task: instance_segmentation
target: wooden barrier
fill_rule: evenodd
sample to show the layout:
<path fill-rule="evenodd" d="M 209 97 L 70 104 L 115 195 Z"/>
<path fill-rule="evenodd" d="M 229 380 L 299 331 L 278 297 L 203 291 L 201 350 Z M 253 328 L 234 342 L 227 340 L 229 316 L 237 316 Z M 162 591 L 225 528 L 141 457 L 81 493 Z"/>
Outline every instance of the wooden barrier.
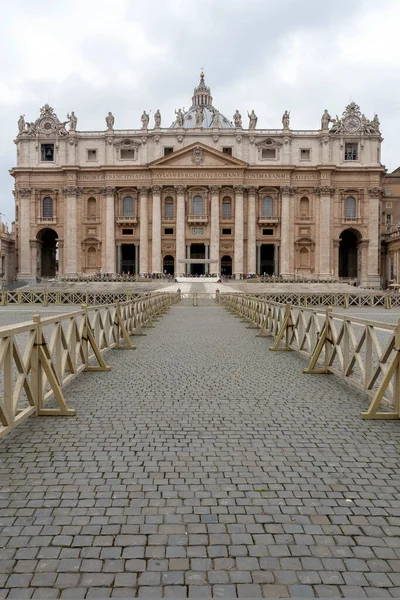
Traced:
<path fill-rule="evenodd" d="M 365 419 L 400 419 L 400 319 L 397 325 L 362 319 L 333 312 L 331 306 L 324 311 L 313 308 L 308 308 L 273 302 L 251 295 L 219 294 L 219 303 L 232 313 L 240 317 L 251 327 L 259 329 L 258 337 L 270 336 L 274 339 L 270 350 L 279 351 L 297 350 L 309 358 L 309 364 L 303 373 L 314 374 L 323 374 L 334 373 L 353 386 L 367 394 L 371 398 L 370 407 L 360 415 Z M 382 405 L 385 410 L 379 410 Z"/>
<path fill-rule="evenodd" d="M 68 407 L 62 389 L 74 378 L 83 371 L 106 371 L 110 370 L 103 357 L 103 353 L 110 348 L 123 349 L 135 349 L 130 337 L 136 335 L 143 335 L 143 328 L 150 326 L 169 309 L 171 305 L 179 301 L 179 294 L 169 293 L 154 293 L 130 301 L 92 307 L 84 305 L 78 310 L 65 314 L 43 318 L 38 315 L 34 317 L 32 321 L 13 326 L 0 328 L 0 384 L 3 388 L 0 398 L 0 438 L 7 434 L 30 415 L 75 415 L 76 410 Z M 56 406 L 48 407 L 50 400 Z"/>

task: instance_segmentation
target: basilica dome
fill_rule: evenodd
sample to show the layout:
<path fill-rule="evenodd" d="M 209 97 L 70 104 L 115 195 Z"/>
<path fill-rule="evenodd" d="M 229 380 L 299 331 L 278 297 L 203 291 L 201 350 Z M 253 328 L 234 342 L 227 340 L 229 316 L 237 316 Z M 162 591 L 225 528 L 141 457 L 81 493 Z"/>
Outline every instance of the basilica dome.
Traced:
<path fill-rule="evenodd" d="M 210 88 L 205 84 L 203 71 L 200 75 L 200 81 L 199 86 L 195 87 L 192 99 L 192 105 L 186 112 L 178 114 L 176 119 L 171 127 L 176 128 L 180 127 L 187 128 L 234 128 L 233 124 L 212 105 L 212 98 L 210 92 Z"/>

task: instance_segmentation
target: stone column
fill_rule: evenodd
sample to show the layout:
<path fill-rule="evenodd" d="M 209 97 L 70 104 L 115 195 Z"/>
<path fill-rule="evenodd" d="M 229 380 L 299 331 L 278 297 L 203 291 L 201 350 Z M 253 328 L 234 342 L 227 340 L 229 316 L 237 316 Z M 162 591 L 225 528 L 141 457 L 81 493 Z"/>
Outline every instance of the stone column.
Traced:
<path fill-rule="evenodd" d="M 256 274 L 257 270 L 256 261 L 256 187 L 248 187 L 248 201 L 247 246 L 247 274 Z"/>
<path fill-rule="evenodd" d="M 368 234 L 369 240 L 367 256 L 368 256 L 367 283 L 372 287 L 380 287 L 380 271 L 379 267 L 380 255 L 380 200 L 382 192 L 380 188 L 375 187 L 368 190 L 369 199 L 368 222 Z"/>
<path fill-rule="evenodd" d="M 334 190 L 328 186 L 322 186 L 315 191 L 320 195 L 319 236 L 319 276 L 323 278 L 331 278 L 332 268 L 332 216 L 331 199 Z"/>
<path fill-rule="evenodd" d="M 60 275 L 64 274 L 64 240 L 58 239 L 57 245 L 58 249 L 58 275 Z"/>
<path fill-rule="evenodd" d="M 30 280 L 35 275 L 31 270 L 30 225 L 31 189 L 24 188 L 18 190 L 19 202 L 19 221 L 20 225 L 19 238 L 19 271 L 17 277 L 18 280 Z"/>
<path fill-rule="evenodd" d="M 102 271 L 106 273 L 115 273 L 116 267 L 116 257 L 115 234 L 115 209 L 114 205 L 115 201 L 114 197 L 115 193 L 115 187 L 107 187 L 103 189 L 103 194 L 105 197 L 105 260 Z"/>
<path fill-rule="evenodd" d="M 210 219 L 211 217 L 210 226 L 210 259 L 218 262 L 211 263 L 211 272 L 219 273 L 220 269 L 219 261 L 220 255 L 220 223 L 219 204 L 220 186 L 211 186 L 211 212 Z"/>
<path fill-rule="evenodd" d="M 78 226 L 77 217 L 77 200 L 78 188 L 76 187 L 70 186 L 64 188 L 65 214 L 65 219 L 66 219 L 64 232 L 66 264 L 65 267 L 65 274 L 70 275 L 75 275 L 78 273 L 77 262 L 77 230 Z"/>
<path fill-rule="evenodd" d="M 235 224 L 234 233 L 235 237 L 234 242 L 234 273 L 235 279 L 239 279 L 243 273 L 243 259 L 244 245 L 243 241 L 244 231 L 244 220 L 243 197 L 244 187 L 240 185 L 234 187 L 235 193 Z"/>
<path fill-rule="evenodd" d="M 290 199 L 293 192 L 292 188 L 289 186 L 281 186 L 282 201 L 281 214 L 281 255 L 280 274 L 287 277 L 290 273 L 290 264 L 291 242 L 291 220 Z"/>
<path fill-rule="evenodd" d="M 280 248 L 280 244 L 278 243 L 277 242 L 274 246 L 274 274 L 275 276 L 279 276 L 280 274 L 279 268 Z"/>
<path fill-rule="evenodd" d="M 207 261 L 210 257 L 210 246 L 209 244 L 205 244 L 205 258 Z M 210 272 L 210 263 L 206 262 L 205 265 L 205 274 L 209 274 Z"/>
<path fill-rule="evenodd" d="M 339 275 L 339 253 L 340 239 L 334 239 L 333 242 L 333 275 L 336 279 Z"/>
<path fill-rule="evenodd" d="M 261 270 L 261 244 L 257 244 L 257 261 L 256 268 L 257 274 L 262 275 Z"/>
<path fill-rule="evenodd" d="M 148 254 L 148 192 L 149 188 L 143 186 L 139 187 L 140 201 L 140 226 L 139 230 L 140 242 L 140 274 L 145 274 L 149 273 Z"/>
<path fill-rule="evenodd" d="M 156 185 L 152 187 L 152 273 L 160 274 L 162 272 L 161 263 L 161 190 L 161 186 Z"/>
<path fill-rule="evenodd" d="M 137 276 L 139 273 L 139 244 L 136 243 L 135 246 L 135 275 Z"/>
<path fill-rule="evenodd" d="M 181 262 L 180 261 L 185 259 L 186 239 L 185 230 L 186 232 L 185 213 L 185 198 L 186 186 L 179 185 L 175 187 L 177 195 L 176 198 L 176 250 L 175 271 L 177 275 L 186 273 L 185 263 Z"/>

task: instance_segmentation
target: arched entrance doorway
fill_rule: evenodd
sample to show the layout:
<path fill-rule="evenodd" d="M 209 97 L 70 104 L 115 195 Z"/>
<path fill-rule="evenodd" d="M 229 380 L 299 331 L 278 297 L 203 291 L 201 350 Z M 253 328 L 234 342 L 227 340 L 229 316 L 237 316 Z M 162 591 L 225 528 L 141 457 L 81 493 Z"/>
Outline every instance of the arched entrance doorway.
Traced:
<path fill-rule="evenodd" d="M 228 276 L 232 276 L 232 259 L 230 256 L 226 255 L 221 258 L 221 275 L 226 277 Z"/>
<path fill-rule="evenodd" d="M 57 249 L 57 243 L 58 235 L 52 228 L 47 228 L 42 230 L 37 234 L 38 246 L 38 250 L 39 254 L 38 259 L 39 275 L 42 277 L 55 277 L 56 273 Z"/>
<path fill-rule="evenodd" d="M 339 277 L 346 278 L 358 278 L 358 249 L 357 247 L 360 240 L 360 234 L 354 230 L 348 229 L 349 230 L 344 230 L 340 236 L 339 255 Z"/>
<path fill-rule="evenodd" d="M 163 272 L 169 275 L 174 275 L 174 258 L 172 255 L 168 255 L 164 257 L 163 264 Z"/>

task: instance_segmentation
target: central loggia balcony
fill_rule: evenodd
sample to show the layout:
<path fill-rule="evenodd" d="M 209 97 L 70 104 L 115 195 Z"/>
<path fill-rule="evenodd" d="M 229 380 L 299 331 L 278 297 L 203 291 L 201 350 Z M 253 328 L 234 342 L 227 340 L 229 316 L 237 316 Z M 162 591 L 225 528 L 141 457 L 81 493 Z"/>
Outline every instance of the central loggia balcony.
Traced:
<path fill-rule="evenodd" d="M 208 215 L 188 215 L 187 218 L 188 223 L 193 224 L 204 224 L 208 223 L 209 218 Z"/>
<path fill-rule="evenodd" d="M 259 216 L 258 219 L 258 223 L 261 224 L 266 224 L 279 223 L 280 219 L 279 216 Z"/>

